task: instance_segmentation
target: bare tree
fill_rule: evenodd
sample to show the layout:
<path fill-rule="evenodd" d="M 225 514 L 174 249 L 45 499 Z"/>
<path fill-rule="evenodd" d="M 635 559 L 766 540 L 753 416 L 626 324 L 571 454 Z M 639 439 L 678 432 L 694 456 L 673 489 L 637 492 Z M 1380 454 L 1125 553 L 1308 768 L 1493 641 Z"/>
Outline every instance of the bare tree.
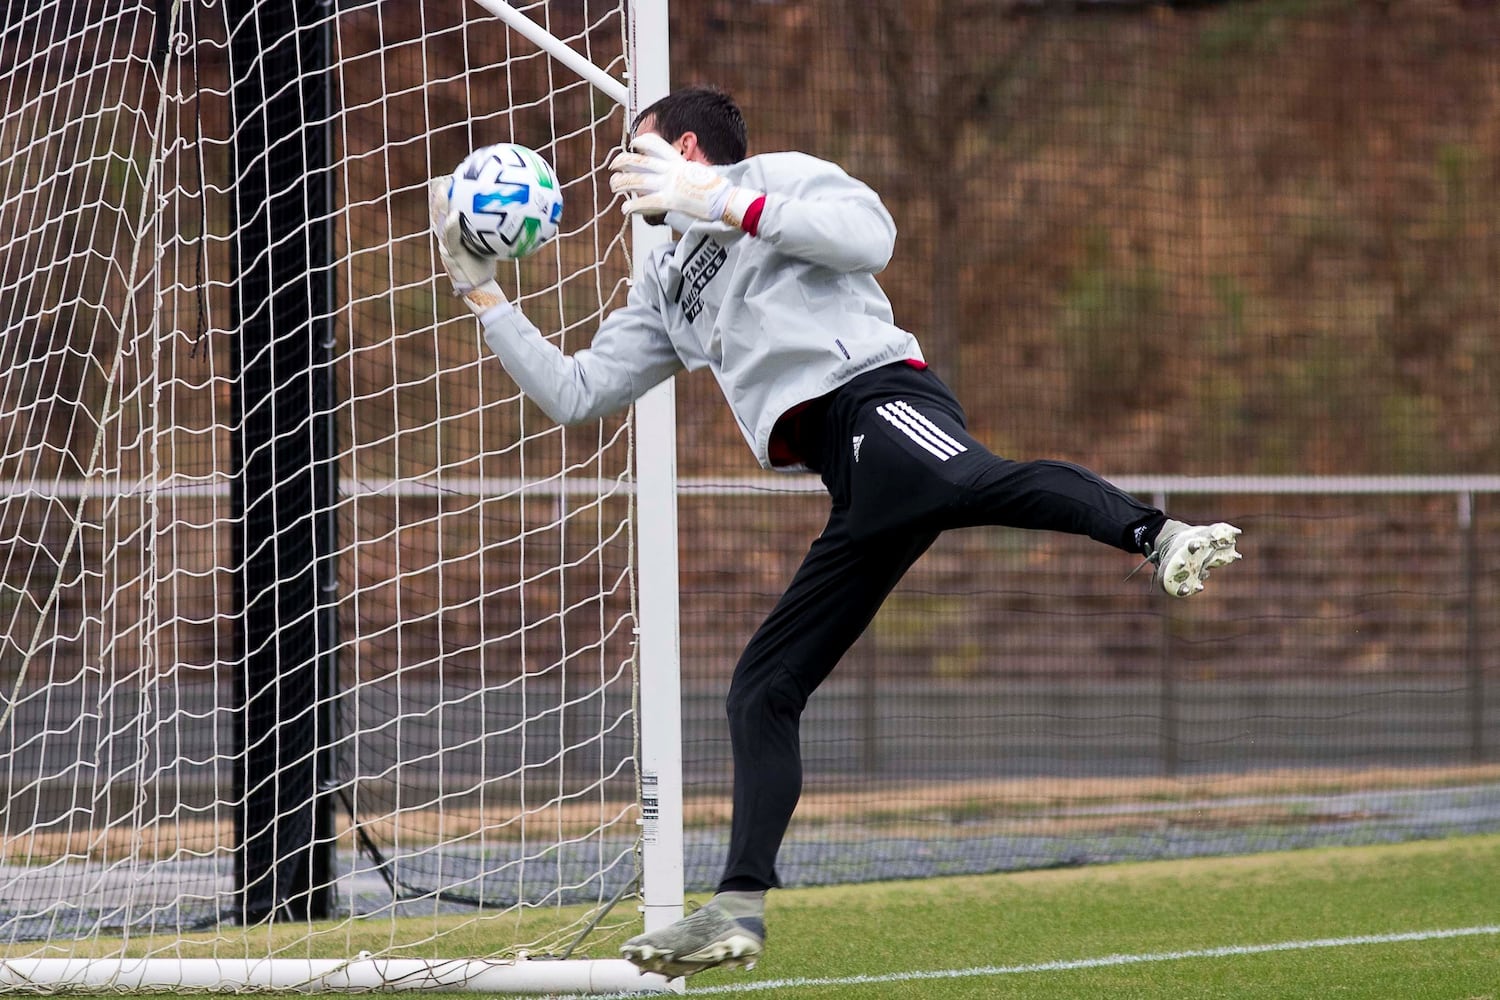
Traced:
<path fill-rule="evenodd" d="M 978 184 L 1001 178 L 1034 133 L 1025 127 L 1044 75 L 1033 72 L 1051 22 L 1046 16 L 1016 16 L 1011 8 L 982 0 L 844 0 L 843 9 L 853 39 L 849 54 L 867 89 L 860 113 L 867 117 L 866 127 L 891 135 L 890 177 L 884 189 L 892 199 L 929 218 L 924 230 L 934 235 L 926 263 L 926 312 L 919 332 L 929 359 L 952 379 L 960 371 L 963 317 L 963 269 L 971 257 L 964 224 L 981 214 L 971 209 Z"/>

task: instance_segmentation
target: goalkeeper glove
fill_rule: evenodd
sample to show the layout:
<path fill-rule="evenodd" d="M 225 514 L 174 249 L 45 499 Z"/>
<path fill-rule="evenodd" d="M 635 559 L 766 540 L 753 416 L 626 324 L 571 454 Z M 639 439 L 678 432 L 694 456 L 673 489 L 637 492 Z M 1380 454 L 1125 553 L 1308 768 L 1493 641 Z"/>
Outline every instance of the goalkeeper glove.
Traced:
<path fill-rule="evenodd" d="M 495 276 L 495 261 L 481 257 L 468 250 L 461 241 L 459 215 L 450 212 L 449 193 L 452 181 L 446 177 L 429 181 L 429 210 L 432 231 L 437 243 L 440 257 L 456 294 L 462 297 L 469 309 L 479 316 L 495 306 L 509 303 Z"/>
<path fill-rule="evenodd" d="M 614 193 L 629 196 L 623 207 L 624 213 L 658 217 L 670 212 L 680 212 L 699 220 L 720 221 L 741 229 L 746 213 L 764 193 L 735 186 L 707 165 L 686 160 L 664 139 L 653 133 L 645 133 L 631 140 L 631 152 L 621 152 L 609 163 L 612 174 L 610 185 Z"/>

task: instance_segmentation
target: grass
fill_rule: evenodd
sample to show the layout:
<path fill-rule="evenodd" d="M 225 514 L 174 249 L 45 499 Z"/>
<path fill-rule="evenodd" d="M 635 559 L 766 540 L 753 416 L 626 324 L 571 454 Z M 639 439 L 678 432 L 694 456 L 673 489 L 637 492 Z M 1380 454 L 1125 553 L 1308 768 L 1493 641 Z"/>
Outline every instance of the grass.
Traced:
<path fill-rule="evenodd" d="M 899 996 L 946 998 L 1202 997 L 1245 998 L 1500 998 L 1500 934 L 1143 962 L 1105 967 L 826 985 L 796 985 L 795 980 L 907 975 L 918 972 L 1021 966 L 1123 955 L 1140 955 L 1500 925 L 1496 879 L 1500 872 L 1500 837 L 1490 836 L 1372 848 L 1320 850 L 1234 858 L 1159 862 L 993 876 L 790 891 L 774 894 L 769 907 L 770 951 L 752 973 L 712 972 L 692 978 L 690 988 L 748 986 L 767 980 L 790 981 L 769 995 L 830 1000 Z"/>
<path fill-rule="evenodd" d="M 1363 848 L 1337 848 L 1236 857 L 1111 865 L 1010 874 L 778 891 L 768 901 L 769 951 L 755 970 L 709 972 L 692 978 L 687 993 L 849 1000 L 901 997 L 965 1000 L 969 998 L 1167 998 L 1437 1000 L 1500 1000 L 1499 835 Z M 494 956 L 507 940 L 568 937 L 583 911 L 567 909 L 473 919 L 443 917 L 444 933 L 395 948 L 414 928 L 439 929 L 422 920 L 405 927 L 380 920 L 316 928 L 311 941 L 295 925 L 132 942 L 130 952 L 186 956 L 281 953 L 290 957 L 341 958 L 363 949 L 412 957 Z M 639 930 L 639 919 L 624 906 L 607 919 L 607 932 L 585 944 L 586 957 L 613 957 L 619 941 Z M 1357 943 L 1345 940 L 1477 928 L 1488 930 L 1449 938 Z M 1182 954 L 1236 948 L 1245 954 Z"/>

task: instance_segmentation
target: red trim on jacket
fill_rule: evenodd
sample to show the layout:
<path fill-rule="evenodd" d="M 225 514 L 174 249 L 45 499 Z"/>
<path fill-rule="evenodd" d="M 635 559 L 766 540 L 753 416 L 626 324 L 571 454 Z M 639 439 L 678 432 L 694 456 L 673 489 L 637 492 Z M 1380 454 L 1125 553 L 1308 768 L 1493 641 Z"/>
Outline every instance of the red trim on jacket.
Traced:
<path fill-rule="evenodd" d="M 765 206 L 766 196 L 761 194 L 749 207 L 746 211 L 741 226 L 742 230 L 752 236 L 758 236 L 758 227 Z"/>

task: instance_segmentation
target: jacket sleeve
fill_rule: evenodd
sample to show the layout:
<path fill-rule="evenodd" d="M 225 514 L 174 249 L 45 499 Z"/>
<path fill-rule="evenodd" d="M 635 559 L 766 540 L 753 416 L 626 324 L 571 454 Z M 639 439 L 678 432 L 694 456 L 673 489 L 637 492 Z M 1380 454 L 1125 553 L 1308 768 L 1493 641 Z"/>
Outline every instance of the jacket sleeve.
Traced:
<path fill-rule="evenodd" d="M 768 189 L 756 236 L 785 254 L 844 273 L 877 273 L 884 269 L 893 254 L 896 231 L 894 221 L 876 193 L 870 187 L 836 169 L 804 179 L 788 193 Z"/>
<path fill-rule="evenodd" d="M 626 304 L 610 313 L 600 325 L 589 348 L 567 355 L 546 339 L 529 319 L 508 303 L 490 309 L 481 318 L 485 341 L 523 392 L 552 419 L 563 424 L 581 423 L 618 411 L 684 367 L 669 340 L 658 309 L 653 303 L 650 281 L 640 281 L 632 288 Z"/>

